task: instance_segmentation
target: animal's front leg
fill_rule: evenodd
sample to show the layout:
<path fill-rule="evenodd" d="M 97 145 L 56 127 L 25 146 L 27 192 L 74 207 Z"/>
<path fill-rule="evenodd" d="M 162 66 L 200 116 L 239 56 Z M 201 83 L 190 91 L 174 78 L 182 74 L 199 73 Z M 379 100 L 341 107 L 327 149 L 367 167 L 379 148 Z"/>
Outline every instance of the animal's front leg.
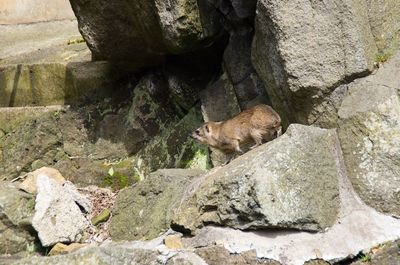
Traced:
<path fill-rule="evenodd" d="M 235 151 L 239 153 L 239 154 L 243 154 L 244 153 L 241 149 L 240 146 L 239 142 L 240 144 L 239 140 L 235 140 L 233 144 L 234 146 Z"/>

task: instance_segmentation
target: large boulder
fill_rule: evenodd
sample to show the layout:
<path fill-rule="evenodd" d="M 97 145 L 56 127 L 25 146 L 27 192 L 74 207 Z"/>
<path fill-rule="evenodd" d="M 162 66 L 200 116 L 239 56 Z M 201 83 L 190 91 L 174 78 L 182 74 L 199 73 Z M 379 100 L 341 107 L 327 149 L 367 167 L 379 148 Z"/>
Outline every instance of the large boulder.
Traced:
<path fill-rule="evenodd" d="M 290 125 L 286 134 L 241 156 L 222 168 L 215 169 L 193 182 L 174 214 L 173 221 L 173 227 L 184 232 L 193 232 L 197 229 L 209 224 L 231 227 L 241 229 L 289 228 L 316 231 L 321 231 L 333 224 L 336 220 L 340 206 L 338 184 L 338 157 L 337 152 L 340 147 L 334 130 L 329 130 L 299 125 Z"/>
<path fill-rule="evenodd" d="M 198 4 L 195 0 L 164 1 L 159 0 L 131 2 L 123 0 L 110 2 L 106 1 L 88 1 L 70 0 L 72 7 L 77 17 L 80 31 L 92 52 L 95 59 L 102 59 L 118 61 L 128 61 L 135 67 L 154 65 L 160 63 L 166 54 L 173 53 L 183 53 L 208 44 L 208 39 L 213 38 L 218 32 L 217 12 L 208 12 L 212 9 L 207 2 Z M 204 20 L 204 13 L 208 15 L 213 14 L 211 21 Z"/>
<path fill-rule="evenodd" d="M 111 236 L 114 241 L 124 240 L 145 239 L 156 238 L 159 234 L 168 229 L 171 219 L 171 212 L 177 205 L 180 200 L 185 189 L 193 178 L 203 173 L 201 170 L 177 169 L 165 169 L 159 170 L 147 176 L 146 179 L 138 183 L 119 192 L 113 210 L 113 216 L 110 228 L 110 232 Z"/>
<path fill-rule="evenodd" d="M 0 231 L 1 229 L 0 238 L 0 254 L 13 254 L 25 251 L 34 244 L 35 240 L 34 230 L 31 225 L 31 221 L 34 213 L 35 199 L 33 196 L 22 191 L 18 190 L 17 186 L 9 182 L 0 182 Z"/>
<path fill-rule="evenodd" d="M 367 204 L 382 212 L 400 216 L 400 177 L 400 100 L 396 88 L 385 85 L 381 79 L 376 79 L 376 75 L 369 78 L 355 82 L 349 86 L 349 90 L 339 110 L 339 136 L 349 177 L 356 191 Z"/>
<path fill-rule="evenodd" d="M 288 120 L 308 124 L 314 123 L 320 113 L 311 113 L 315 105 L 320 104 L 332 91 L 339 84 L 366 74 L 372 70 L 377 49 L 369 24 L 368 11 L 368 5 L 363 1 L 333 0 L 322 2 L 284 1 L 258 0 L 255 30 L 255 38 L 253 42 L 252 59 L 254 66 L 262 79 L 274 105 L 278 110 L 287 116 Z"/>

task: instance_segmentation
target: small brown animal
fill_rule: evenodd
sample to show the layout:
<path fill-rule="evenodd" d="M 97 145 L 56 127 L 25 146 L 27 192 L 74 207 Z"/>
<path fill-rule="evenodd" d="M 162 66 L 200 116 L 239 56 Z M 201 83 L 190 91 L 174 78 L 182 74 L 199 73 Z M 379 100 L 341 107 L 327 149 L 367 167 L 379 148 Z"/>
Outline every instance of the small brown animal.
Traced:
<path fill-rule="evenodd" d="M 247 144 L 253 141 L 256 144 L 249 148 L 252 149 L 262 144 L 262 140 L 270 140 L 281 135 L 282 131 L 281 120 L 280 116 L 268 105 L 260 104 L 243 111 L 236 116 L 226 121 L 214 122 L 207 122 L 193 132 L 191 136 L 202 143 L 220 150 L 227 155 L 237 152 L 242 153 L 241 145 Z"/>

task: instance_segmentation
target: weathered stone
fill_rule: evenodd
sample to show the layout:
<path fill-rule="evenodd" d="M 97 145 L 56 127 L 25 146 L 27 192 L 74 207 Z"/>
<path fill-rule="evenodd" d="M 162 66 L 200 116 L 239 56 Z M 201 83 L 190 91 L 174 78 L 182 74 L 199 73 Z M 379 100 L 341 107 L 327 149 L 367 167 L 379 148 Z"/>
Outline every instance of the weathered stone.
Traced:
<path fill-rule="evenodd" d="M 202 104 L 202 113 L 205 121 L 220 121 L 225 120 L 232 117 L 240 112 L 240 107 L 238 103 L 234 89 L 225 72 L 218 80 L 202 91 L 200 96 Z"/>
<path fill-rule="evenodd" d="M 339 209 L 338 186 L 337 149 L 340 148 L 334 131 L 299 125 L 291 125 L 283 136 L 258 148 L 254 149 L 234 160 L 226 166 L 212 171 L 193 182 L 178 208 L 174 211 L 173 222 L 173 227 L 180 231 L 195 233 L 197 228 L 210 224 L 221 225 L 241 229 L 290 228 L 315 231 L 321 231 L 333 224 L 336 220 Z"/>
<path fill-rule="evenodd" d="M 171 211 L 177 206 L 184 190 L 193 178 L 204 172 L 200 170 L 176 169 L 170 169 L 168 170 L 159 170 L 149 175 L 142 181 L 134 185 L 119 192 L 113 210 L 113 217 L 111 221 L 110 230 L 111 237 L 115 241 L 122 240 L 149 239 L 157 237 L 160 233 L 168 229 L 171 219 Z"/>
<path fill-rule="evenodd" d="M 79 240 L 80 235 L 86 227 L 88 227 L 89 223 L 82 213 L 77 203 L 74 199 L 74 194 L 71 194 L 59 184 L 45 176 L 40 175 L 37 180 L 38 194 L 36 198 L 35 213 L 32 221 L 32 225 L 38 233 L 39 238 L 43 246 L 51 246 L 60 242 L 65 243 L 74 242 Z"/>
<path fill-rule="evenodd" d="M 400 241 L 399 240 L 392 242 L 388 242 L 379 246 L 378 247 L 375 251 L 375 253 L 366 253 L 364 256 L 366 260 L 361 259 L 354 262 L 350 263 L 350 265 L 391 265 L 400 264 Z"/>
<path fill-rule="evenodd" d="M 53 246 L 53 247 L 48 254 L 48 256 L 52 256 L 57 255 L 70 253 L 82 248 L 86 246 L 87 245 L 77 243 L 73 243 L 69 245 L 66 245 L 62 243 L 57 243 L 57 244 Z"/>
<path fill-rule="evenodd" d="M 19 127 L 13 132 L 8 134 L 0 140 L 0 176 L 9 180 L 20 175 L 23 172 L 28 172 L 32 171 L 30 165 L 35 161 L 50 156 L 52 161 L 58 147 L 60 147 L 62 142 L 62 135 L 60 131 L 57 127 L 55 118 L 52 113 L 48 113 L 34 120 L 31 120 Z"/>
<path fill-rule="evenodd" d="M 165 249 L 147 248 L 144 242 L 140 245 L 136 244 L 132 247 L 125 245 L 109 244 L 99 247 L 86 248 L 82 250 L 68 254 L 48 257 L 31 257 L 17 261 L 10 264 L 19 265 L 49 265 L 53 264 L 66 265 L 77 265 L 79 264 L 96 265 L 100 264 L 105 265 L 142 265 L 146 264 L 151 265 L 207 265 L 207 263 L 197 255 L 190 251 L 177 251 Z"/>
<path fill-rule="evenodd" d="M 224 57 L 223 62 L 224 68 L 234 89 L 237 99 L 241 108 L 244 109 L 254 105 L 254 101 L 261 103 L 269 103 L 263 83 L 256 72 L 251 62 L 251 44 L 253 36 L 253 29 L 249 27 L 242 27 L 231 32 L 229 42 L 224 52 Z"/>
<path fill-rule="evenodd" d="M 153 171 L 163 168 L 196 168 L 204 170 L 210 168 L 208 149 L 204 146 L 197 144 L 194 140 L 189 137 L 190 133 L 198 127 L 201 123 L 201 115 L 196 109 L 192 109 L 182 120 L 168 127 L 163 128 L 161 133 L 153 138 L 146 146 L 135 155 L 134 160 L 134 166 L 139 175 L 144 176 Z"/>
<path fill-rule="evenodd" d="M 91 248 L 81 251 L 74 252 L 69 254 L 52 256 L 50 257 L 31 257 L 18 261 L 12 264 L 29 265 L 49 265 L 53 264 L 66 265 L 76 265 L 80 264 L 95 265 L 101 264 L 108 265 L 115 265 L 130 264 L 134 265 L 147 264 L 157 264 L 161 265 L 163 263 L 156 261 L 159 257 L 157 251 L 138 249 L 133 250 L 120 247 L 111 247 L 111 246 L 99 248 L 100 247 Z"/>
<path fill-rule="evenodd" d="M 20 126 L 24 124 L 25 122 L 34 120 L 40 117 L 49 113 L 53 113 L 55 115 L 61 111 L 65 111 L 66 107 L 58 105 L 53 106 L 37 107 L 4 107 L 0 108 L 0 129 L 5 132 L 10 132 L 16 129 Z"/>
<path fill-rule="evenodd" d="M 400 101 L 396 89 L 377 83 L 373 77 L 367 79 L 352 83 L 346 96 L 339 110 L 339 136 L 349 177 L 356 191 L 365 202 L 369 205 L 380 211 L 396 215 L 400 215 L 400 207 L 399 203 L 400 197 L 400 166 L 398 162 L 400 159 Z"/>
<path fill-rule="evenodd" d="M 9 58 L 29 53 L 40 52 L 39 50 L 47 49 L 50 46 L 54 47 L 55 46 L 61 45 L 65 46 L 69 39 L 75 39 L 80 37 L 76 20 L 63 20 L 59 21 L 53 21 L 41 23 L 31 23 L 15 25 L 4 25 L 0 22 L 0 48 L 1 46 L 0 55 L 1 64 L 3 61 L 7 62 Z M 10 2 L 11 3 L 20 6 L 20 3 Z M 35 6 L 35 10 L 39 7 Z M 60 13 L 58 9 L 56 13 Z M 87 48 L 85 52 L 89 52 Z M 20 61 L 22 64 L 24 61 Z M 28 3 L 32 4 L 33 2 Z"/>
<path fill-rule="evenodd" d="M 255 38 L 253 43 L 252 58 L 253 63 L 264 83 L 273 104 L 283 116 L 287 115 L 289 121 L 310 124 L 316 117 L 310 114 L 314 104 L 319 104 L 337 85 L 346 81 L 367 73 L 372 70 L 377 48 L 368 22 L 368 5 L 363 1 L 332 0 L 326 2 L 280 1 L 262 0 L 258 1 L 255 30 Z"/>
<path fill-rule="evenodd" d="M 159 72 L 155 72 L 147 75 L 141 79 L 135 88 L 131 106 L 127 117 L 127 121 L 132 127 L 132 133 L 135 133 L 137 140 L 143 144 L 143 141 L 147 140 L 158 133 L 162 127 L 166 126 L 166 124 L 176 121 L 173 112 L 174 110 L 168 96 L 168 92 L 167 83 L 163 75 Z"/>
<path fill-rule="evenodd" d="M 279 262 L 267 259 L 258 259 L 256 251 L 248 251 L 237 254 L 238 253 L 232 254 L 224 248 L 219 246 L 210 246 L 206 247 L 200 248 L 196 250 L 196 254 L 203 258 L 209 265 L 229 264 L 236 265 L 254 265 L 258 264 L 275 265 L 282 265 Z"/>
<path fill-rule="evenodd" d="M 28 63 L 12 65 L 0 66 L 0 107 L 61 105 L 66 104 L 70 104 L 88 96 L 100 98 L 105 96 L 114 83 L 114 77 L 111 73 L 111 68 L 109 63 L 105 62 L 72 62 L 68 64 L 62 61 L 60 62 L 49 62 L 26 64 Z"/>
<path fill-rule="evenodd" d="M 167 235 L 164 240 L 164 243 L 167 248 L 172 249 L 181 249 L 183 248 L 182 239 L 181 241 L 182 235 L 180 234 L 173 234 L 171 235 Z"/>
<path fill-rule="evenodd" d="M 400 26 L 398 22 L 400 19 L 400 2 L 395 0 L 367 0 L 369 20 L 371 28 L 373 34 L 379 50 L 382 54 L 391 53 L 394 49 L 398 48 L 400 37 Z"/>
<path fill-rule="evenodd" d="M 46 167 L 42 167 L 42 168 L 36 170 L 27 174 L 27 175 L 23 182 L 19 184 L 19 188 L 29 193 L 34 194 L 36 195 L 37 191 L 37 180 L 38 176 L 42 175 L 47 176 L 47 177 L 52 179 L 61 185 L 66 181 L 59 171 L 53 168 Z"/>
<path fill-rule="evenodd" d="M 93 54 L 94 58 L 118 61 L 129 61 L 134 68 L 159 64 L 167 53 L 179 53 L 186 52 L 208 44 L 207 39 L 217 34 L 217 27 L 212 23 L 203 23 L 201 11 L 210 10 L 203 6 L 199 7 L 196 1 L 191 0 L 167 1 L 156 0 L 144 2 L 116 1 L 112 2 L 106 1 L 84 1 L 70 0 L 72 7 L 78 19 L 79 28 Z"/>
<path fill-rule="evenodd" d="M 14 184 L 7 182 L 0 182 L 0 254 L 14 254 L 20 252 L 26 251 L 28 246 L 34 244 L 35 239 L 32 226 L 31 225 L 31 221 L 34 211 L 35 200 L 33 196 L 24 192 L 18 190 L 18 188 Z"/>

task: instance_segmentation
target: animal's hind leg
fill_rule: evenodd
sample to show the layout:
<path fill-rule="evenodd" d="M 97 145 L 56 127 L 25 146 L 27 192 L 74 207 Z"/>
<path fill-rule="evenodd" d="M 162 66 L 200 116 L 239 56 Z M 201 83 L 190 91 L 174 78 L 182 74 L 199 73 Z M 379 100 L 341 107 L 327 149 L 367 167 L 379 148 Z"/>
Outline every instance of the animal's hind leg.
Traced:
<path fill-rule="evenodd" d="M 263 137 L 261 133 L 259 131 L 255 130 L 249 134 L 251 135 L 251 136 L 255 143 L 254 145 L 249 148 L 252 149 L 253 149 L 258 146 L 262 144 L 262 141 Z"/>

